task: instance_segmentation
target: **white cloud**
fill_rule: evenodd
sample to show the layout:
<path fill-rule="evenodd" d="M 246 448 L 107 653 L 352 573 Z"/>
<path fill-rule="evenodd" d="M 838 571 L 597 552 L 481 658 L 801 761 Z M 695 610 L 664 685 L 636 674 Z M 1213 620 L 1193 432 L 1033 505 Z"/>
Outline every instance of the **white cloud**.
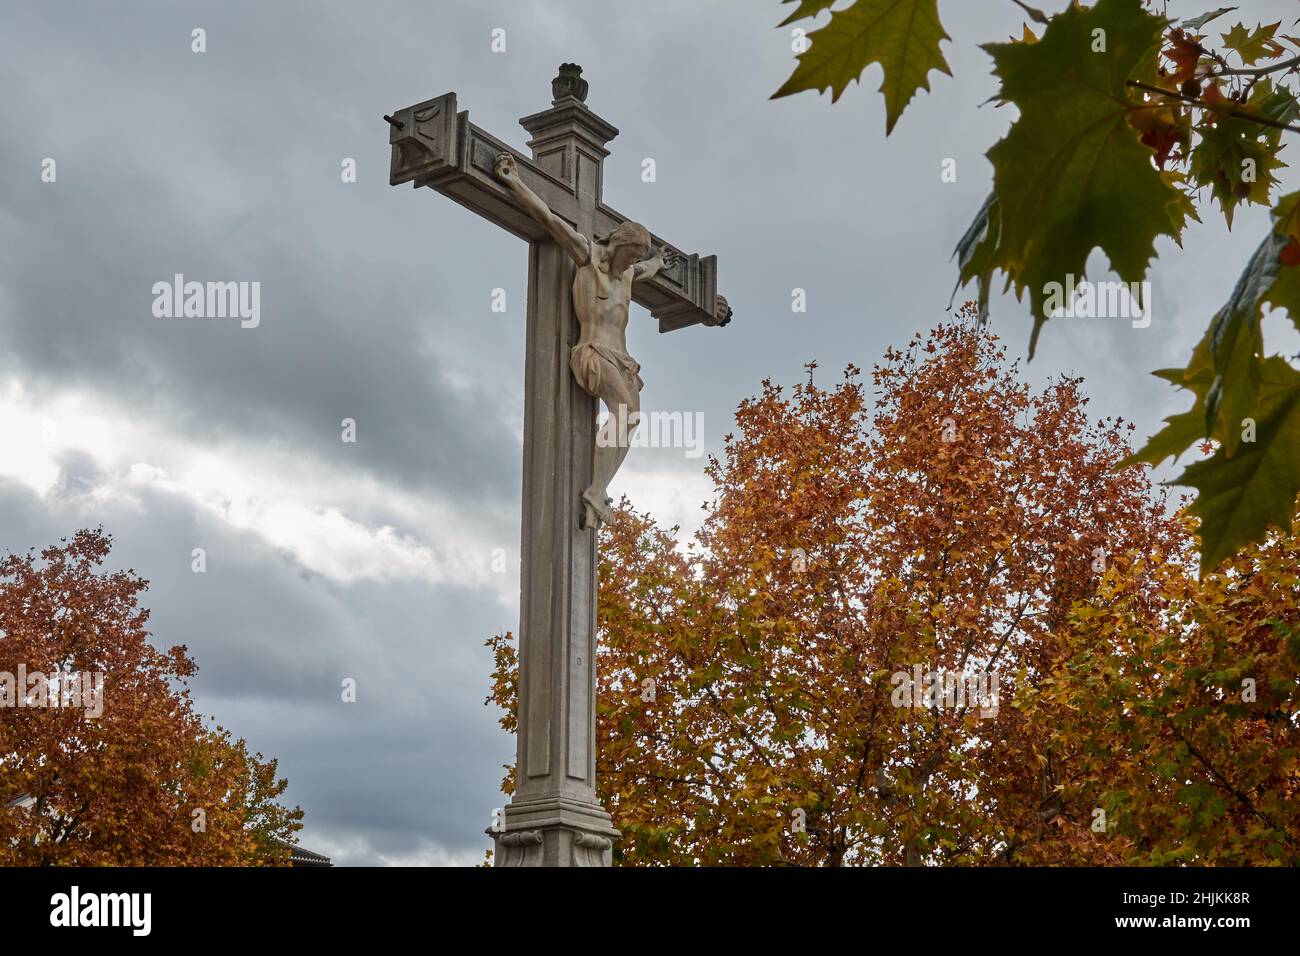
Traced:
<path fill-rule="evenodd" d="M 634 449 L 609 488 L 616 501 L 624 493 L 637 510 L 649 513 L 660 526 L 680 525 L 679 542 L 685 542 L 695 534 L 706 516 L 700 505 L 714 497 L 713 483 L 703 474 L 703 460 L 692 460 L 673 466 L 643 459 L 653 456 L 654 450 Z"/>
<path fill-rule="evenodd" d="M 59 490 L 63 456 L 75 451 L 90 457 L 100 473 L 85 496 L 96 507 L 109 499 L 139 504 L 141 490 L 151 489 L 181 497 L 239 531 L 251 532 L 304 568 L 338 582 L 416 580 L 489 589 L 506 605 L 517 600 L 516 582 L 490 569 L 491 550 L 483 546 L 484 530 L 474 518 L 435 495 L 419 495 L 379 482 L 361 471 L 314 459 L 293 449 L 259 444 L 247 436 L 217 444 L 201 443 L 132 417 L 97 395 L 72 391 L 38 396 L 17 379 L 0 383 L 0 434 L 4 435 L 5 453 L 0 460 L 0 476 L 14 479 L 44 499 Z M 360 514 L 389 516 L 391 523 L 361 520 Z M 480 520 L 497 524 L 509 518 L 490 514 Z M 421 532 L 398 531 L 396 524 Z"/>

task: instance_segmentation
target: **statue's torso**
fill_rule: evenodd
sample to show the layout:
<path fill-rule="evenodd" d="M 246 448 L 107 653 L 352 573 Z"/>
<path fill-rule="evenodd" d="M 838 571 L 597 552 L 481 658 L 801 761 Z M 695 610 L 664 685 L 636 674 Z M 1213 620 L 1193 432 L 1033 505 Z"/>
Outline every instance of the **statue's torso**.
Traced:
<path fill-rule="evenodd" d="M 573 283 L 573 303 L 580 327 L 580 338 L 578 345 L 597 344 L 610 349 L 623 356 L 627 356 L 626 334 L 631 296 L 633 269 L 629 268 L 620 276 L 612 276 L 598 268 L 595 262 L 590 259 L 578 268 Z"/>

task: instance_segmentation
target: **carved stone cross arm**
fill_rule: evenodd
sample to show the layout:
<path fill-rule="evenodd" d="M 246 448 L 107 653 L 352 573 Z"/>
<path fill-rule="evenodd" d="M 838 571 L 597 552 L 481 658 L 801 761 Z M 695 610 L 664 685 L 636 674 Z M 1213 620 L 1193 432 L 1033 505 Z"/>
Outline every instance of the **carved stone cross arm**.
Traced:
<path fill-rule="evenodd" d="M 537 162 L 470 122 L 468 110 L 457 112 L 457 98 L 454 92 L 396 111 L 389 117 L 391 154 L 390 185 L 412 182 L 417 187 L 428 186 L 529 242 L 544 241 L 549 237 L 494 174 L 497 155 L 510 152 L 515 158 L 521 180 L 544 200 L 550 210 L 584 233 L 602 235 L 629 219 L 604 204 L 600 197 L 601 163 L 607 153 L 596 139 L 580 144 L 590 148 L 540 152 Z M 636 285 L 633 300 L 649 310 L 663 333 L 697 324 L 726 325 L 731 315 L 717 295 L 717 256 L 686 253 L 651 232 L 655 248 L 672 248 L 678 255 L 675 265 Z M 539 127 L 529 129 L 543 136 L 553 131 Z M 618 133 L 609 125 L 606 141 Z M 553 109 L 545 114 L 554 128 Z M 587 122 L 599 119 L 586 110 Z M 551 158 L 549 170 L 542 163 Z M 531 117 L 522 120 L 526 128 Z"/>

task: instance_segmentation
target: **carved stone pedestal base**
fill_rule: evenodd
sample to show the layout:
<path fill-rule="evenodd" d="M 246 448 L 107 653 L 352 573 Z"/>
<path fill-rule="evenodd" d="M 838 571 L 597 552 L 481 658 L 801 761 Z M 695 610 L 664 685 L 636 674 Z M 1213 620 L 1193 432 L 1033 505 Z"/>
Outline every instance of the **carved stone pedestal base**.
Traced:
<path fill-rule="evenodd" d="M 613 843 L 621 834 L 612 825 L 611 817 L 599 805 L 579 802 L 565 796 L 515 800 L 505 808 L 503 829 L 498 832 L 488 831 L 495 841 L 494 866 L 606 867 L 611 865 Z"/>

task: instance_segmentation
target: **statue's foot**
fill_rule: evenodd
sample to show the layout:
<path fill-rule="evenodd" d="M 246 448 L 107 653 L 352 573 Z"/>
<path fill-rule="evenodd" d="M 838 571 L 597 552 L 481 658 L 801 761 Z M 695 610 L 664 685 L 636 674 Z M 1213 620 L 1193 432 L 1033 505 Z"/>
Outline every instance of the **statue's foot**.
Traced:
<path fill-rule="evenodd" d="M 597 529 L 601 523 L 611 523 L 615 514 L 609 506 L 613 499 L 604 497 L 588 488 L 581 496 L 584 506 L 583 514 L 580 520 L 580 526 L 584 529 Z"/>

